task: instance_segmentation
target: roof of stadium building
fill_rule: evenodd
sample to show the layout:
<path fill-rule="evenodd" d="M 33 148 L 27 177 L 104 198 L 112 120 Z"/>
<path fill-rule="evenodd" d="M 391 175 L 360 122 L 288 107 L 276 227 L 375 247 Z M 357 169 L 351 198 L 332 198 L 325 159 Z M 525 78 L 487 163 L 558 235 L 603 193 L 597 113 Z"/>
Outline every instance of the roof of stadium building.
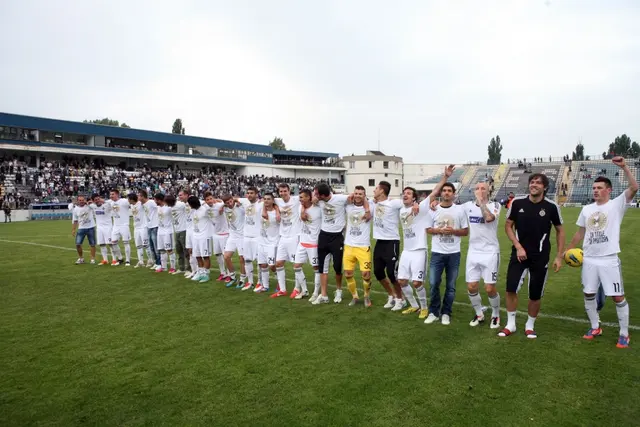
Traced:
<path fill-rule="evenodd" d="M 197 146 L 207 146 L 226 149 L 247 150 L 258 152 L 301 157 L 338 157 L 338 153 L 323 153 L 315 152 L 274 150 L 269 145 L 265 145 L 193 136 L 146 130 L 78 122 L 22 115 L 0 112 L 0 126 L 16 127 L 20 128 L 56 132 L 109 137 L 129 140 L 154 142 L 172 144 L 181 144 Z"/>

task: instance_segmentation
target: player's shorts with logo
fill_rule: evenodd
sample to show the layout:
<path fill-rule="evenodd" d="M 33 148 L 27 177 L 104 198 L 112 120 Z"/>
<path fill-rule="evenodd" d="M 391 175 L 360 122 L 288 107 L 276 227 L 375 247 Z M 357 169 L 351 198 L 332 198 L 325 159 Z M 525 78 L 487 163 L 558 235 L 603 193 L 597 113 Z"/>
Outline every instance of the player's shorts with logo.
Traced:
<path fill-rule="evenodd" d="M 193 256 L 202 258 L 211 256 L 211 237 L 202 237 L 200 238 L 196 237 L 192 237 L 192 252 Z"/>
<path fill-rule="evenodd" d="M 371 271 L 371 251 L 370 247 L 356 247 L 345 245 L 344 248 L 343 262 L 343 266 L 344 270 L 350 271 L 354 271 L 357 263 L 361 272 L 366 271 L 368 272 Z"/>
<path fill-rule="evenodd" d="M 467 283 L 479 282 L 481 278 L 486 284 L 495 284 L 498 280 L 498 276 L 500 260 L 500 253 L 482 253 L 474 252 L 467 254 L 466 265 L 466 276 L 465 278 Z"/>
<path fill-rule="evenodd" d="M 249 238 L 245 237 L 243 240 L 242 247 L 243 254 L 245 261 L 252 261 L 257 260 L 258 254 L 258 242 L 257 238 Z"/>
<path fill-rule="evenodd" d="M 227 240 L 225 245 L 224 252 L 237 252 L 239 256 L 243 256 L 244 253 L 243 248 L 243 239 L 232 236 L 230 236 Z"/>
<path fill-rule="evenodd" d="M 388 277 L 391 282 L 394 283 L 398 272 L 399 250 L 400 244 L 399 240 L 377 240 L 375 245 L 373 257 L 374 273 L 377 280 L 382 280 Z"/>
<path fill-rule="evenodd" d="M 222 254 L 225 250 L 225 248 L 229 235 L 227 234 L 222 235 L 214 234 L 213 237 L 213 251 L 212 253 L 216 255 Z"/>
<path fill-rule="evenodd" d="M 539 300 L 543 296 L 547 278 L 548 271 L 549 253 L 528 254 L 527 259 L 521 262 L 517 258 L 517 251 L 513 248 L 508 267 L 507 274 L 507 284 L 506 288 L 507 292 L 518 292 L 524 282 L 525 276 L 529 276 L 528 284 L 529 300 Z"/>
<path fill-rule="evenodd" d="M 286 261 L 291 262 L 295 261 L 295 257 L 298 246 L 298 236 L 292 238 L 290 237 L 285 238 L 281 237 L 278 243 L 276 255 L 276 261 Z"/>
<path fill-rule="evenodd" d="M 295 264 L 303 264 L 308 261 L 314 267 L 318 267 L 318 250 L 317 246 L 311 246 L 305 243 L 299 243 L 296 250 L 295 257 Z"/>
<path fill-rule="evenodd" d="M 621 267 L 621 263 L 617 255 L 611 255 L 599 257 L 584 257 L 582 267 L 582 282 L 584 294 L 596 294 L 601 283 L 606 296 L 620 296 L 624 295 L 623 281 Z"/>
<path fill-rule="evenodd" d="M 148 229 L 145 227 L 141 227 L 143 228 L 138 228 L 134 229 L 134 238 L 136 247 L 147 247 L 149 244 L 149 238 Z"/>
<path fill-rule="evenodd" d="M 192 249 L 193 247 L 193 230 L 192 228 L 188 228 L 186 231 L 185 242 L 185 248 L 188 249 Z"/>
<path fill-rule="evenodd" d="M 118 226 L 114 225 L 112 229 L 111 239 L 112 243 L 115 243 L 121 241 L 127 242 L 131 240 L 131 236 L 130 229 L 128 225 L 122 225 Z"/>
<path fill-rule="evenodd" d="M 416 250 L 405 250 L 401 253 L 398 271 L 398 280 L 409 280 L 413 282 L 424 282 L 426 274 L 427 253 L 425 249 L 418 249 Z"/>
<path fill-rule="evenodd" d="M 158 234 L 157 237 L 157 249 L 160 250 L 168 251 L 173 250 L 174 245 L 173 240 L 173 235 L 171 234 Z"/>
<path fill-rule="evenodd" d="M 97 241 L 98 245 L 102 245 L 111 244 L 112 229 L 111 227 L 107 228 L 103 228 L 99 227 L 97 229 Z"/>
<path fill-rule="evenodd" d="M 270 266 L 275 265 L 276 260 L 276 256 L 277 246 L 275 245 L 268 245 L 260 244 L 258 247 L 258 254 L 257 258 L 258 264 L 266 264 Z"/>

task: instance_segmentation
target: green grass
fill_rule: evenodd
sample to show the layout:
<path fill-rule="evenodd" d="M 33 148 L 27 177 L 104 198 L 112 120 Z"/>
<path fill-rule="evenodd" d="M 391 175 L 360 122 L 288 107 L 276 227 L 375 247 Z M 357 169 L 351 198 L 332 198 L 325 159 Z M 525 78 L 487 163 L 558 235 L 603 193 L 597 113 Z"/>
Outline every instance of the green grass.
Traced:
<path fill-rule="evenodd" d="M 615 349 L 617 327 L 605 327 L 605 336 L 591 343 L 581 339 L 587 324 L 541 316 L 535 326 L 540 338 L 528 341 L 522 333 L 524 316 L 518 318 L 519 334 L 500 340 L 489 327 L 469 328 L 470 315 L 462 268 L 453 320 L 449 327 L 423 324 L 419 319 L 383 310 L 384 294 L 374 293 L 374 309 L 341 305 L 312 306 L 308 303 L 245 293 L 215 283 L 195 284 L 182 278 L 120 267 L 76 266 L 73 250 L 5 242 L 11 240 L 73 249 L 69 222 L 0 223 L 0 426 L 54 425 L 146 425 L 287 426 L 310 425 L 345 426 L 427 425 L 566 426 L 601 425 L 639 425 L 638 390 L 640 367 L 635 342 L 629 350 Z M 542 306 L 543 313 L 585 319 L 578 269 L 563 268 L 560 273 L 551 274 Z M 632 318 L 640 309 L 640 292 L 633 281 L 640 273 L 636 253 L 640 227 L 640 209 L 628 211 L 623 227 L 622 258 Z M 578 209 L 564 209 L 568 240 L 574 231 Z M 614 305 L 608 301 L 602 316 L 605 322 L 617 322 Z M 508 240 L 500 233 L 503 246 L 502 279 L 507 265 Z M 520 310 L 526 310 L 526 298 L 521 299 Z M 504 280 L 498 286 L 504 295 Z"/>

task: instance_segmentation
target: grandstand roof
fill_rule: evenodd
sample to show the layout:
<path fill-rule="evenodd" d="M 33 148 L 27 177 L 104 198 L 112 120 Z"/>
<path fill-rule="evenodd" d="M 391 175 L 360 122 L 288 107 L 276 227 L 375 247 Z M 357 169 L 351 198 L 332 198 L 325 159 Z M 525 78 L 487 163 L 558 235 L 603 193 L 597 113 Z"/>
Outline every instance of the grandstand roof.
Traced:
<path fill-rule="evenodd" d="M 305 157 L 319 157 L 324 158 L 335 157 L 339 157 L 339 153 L 334 153 L 312 152 L 303 151 L 287 150 L 273 150 L 274 155 L 284 156 Z"/>

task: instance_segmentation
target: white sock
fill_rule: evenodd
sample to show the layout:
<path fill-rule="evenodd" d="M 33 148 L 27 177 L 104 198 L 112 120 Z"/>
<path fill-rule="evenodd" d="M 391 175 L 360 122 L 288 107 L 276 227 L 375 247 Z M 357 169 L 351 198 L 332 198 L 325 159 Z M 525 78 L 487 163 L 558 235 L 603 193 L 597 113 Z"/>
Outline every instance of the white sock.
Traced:
<path fill-rule="evenodd" d="M 535 329 L 535 325 L 536 317 L 528 316 L 528 319 L 525 326 L 525 330 L 533 330 Z"/>
<path fill-rule="evenodd" d="M 507 329 L 508 329 L 512 332 L 516 331 L 516 311 L 511 312 L 509 311 L 507 312 L 508 318 L 506 328 Z"/>
<path fill-rule="evenodd" d="M 161 265 L 162 269 L 166 269 L 167 267 L 167 257 L 168 259 L 167 253 L 163 251 L 162 253 L 161 251 Z"/>
<path fill-rule="evenodd" d="M 106 246 L 100 246 L 100 249 L 103 260 L 109 261 L 108 260 L 108 250 Z"/>
<path fill-rule="evenodd" d="M 482 299 L 478 292 L 474 293 L 468 292 L 468 295 L 473 308 L 475 311 L 477 317 L 483 317 L 482 306 Z"/>
<path fill-rule="evenodd" d="M 175 252 L 173 252 L 169 254 L 170 266 L 171 269 L 175 269 L 176 261 L 176 256 Z"/>
<path fill-rule="evenodd" d="M 276 269 L 276 273 L 279 289 L 280 291 L 285 292 L 286 292 L 286 283 L 285 268 L 283 267 L 277 267 Z"/>
<path fill-rule="evenodd" d="M 196 257 L 192 255 L 189 261 L 190 261 L 191 271 L 193 272 L 197 272 L 198 270 L 197 258 Z"/>
<path fill-rule="evenodd" d="M 320 295 L 321 291 L 320 274 L 317 270 L 315 273 L 314 284 L 314 290 L 313 294 L 316 295 Z"/>
<path fill-rule="evenodd" d="M 228 272 L 228 277 L 230 277 L 232 281 L 236 279 L 236 273 L 235 271 L 232 271 Z"/>
<path fill-rule="evenodd" d="M 590 297 L 585 296 L 584 299 L 585 310 L 587 314 L 589 320 L 591 324 L 591 328 L 596 330 L 599 326 L 597 307 L 597 303 L 595 295 Z"/>
<path fill-rule="evenodd" d="M 302 269 L 303 268 L 294 268 L 295 280 L 296 283 L 295 288 L 297 290 L 303 292 L 307 291 L 306 280 L 304 273 Z"/>
<path fill-rule="evenodd" d="M 425 286 L 421 286 L 417 288 L 416 287 L 416 291 L 420 305 L 421 309 L 427 309 L 427 296 L 426 289 L 423 287 Z"/>
<path fill-rule="evenodd" d="M 625 337 L 629 335 L 628 329 L 629 325 L 629 307 L 628 303 L 625 298 L 622 302 L 616 302 L 616 308 L 617 314 L 620 327 L 620 335 Z"/>
<path fill-rule="evenodd" d="M 406 299 L 413 308 L 417 308 L 419 307 L 417 302 L 413 293 L 413 288 L 408 284 L 401 287 L 403 293 Z"/>
<path fill-rule="evenodd" d="M 245 259 L 245 267 L 247 279 L 247 283 L 251 285 L 253 285 L 253 262 L 251 261 L 246 261 Z"/>
<path fill-rule="evenodd" d="M 142 247 L 138 247 L 140 248 L 137 248 L 137 254 L 139 264 L 144 262 L 144 251 Z"/>
<path fill-rule="evenodd" d="M 216 257 L 218 263 L 220 274 L 225 277 L 228 276 L 224 261 L 224 258 L 222 254 L 217 254 Z"/>
<path fill-rule="evenodd" d="M 131 247 L 129 243 L 130 242 L 124 242 L 125 254 L 125 258 L 126 262 L 130 262 L 131 258 Z"/>
<path fill-rule="evenodd" d="M 112 252 L 118 261 L 122 259 L 122 254 L 119 245 L 115 244 L 116 245 L 112 245 Z"/>
<path fill-rule="evenodd" d="M 261 281 L 264 288 L 269 288 L 269 268 L 262 268 L 261 266 L 260 271 Z"/>
<path fill-rule="evenodd" d="M 240 277 L 240 281 L 243 285 L 247 282 L 247 278 L 246 274 L 241 274 Z"/>
<path fill-rule="evenodd" d="M 492 317 L 499 317 L 500 315 L 500 296 L 497 292 L 494 296 L 490 296 L 489 298 L 489 302 L 492 309 Z"/>

